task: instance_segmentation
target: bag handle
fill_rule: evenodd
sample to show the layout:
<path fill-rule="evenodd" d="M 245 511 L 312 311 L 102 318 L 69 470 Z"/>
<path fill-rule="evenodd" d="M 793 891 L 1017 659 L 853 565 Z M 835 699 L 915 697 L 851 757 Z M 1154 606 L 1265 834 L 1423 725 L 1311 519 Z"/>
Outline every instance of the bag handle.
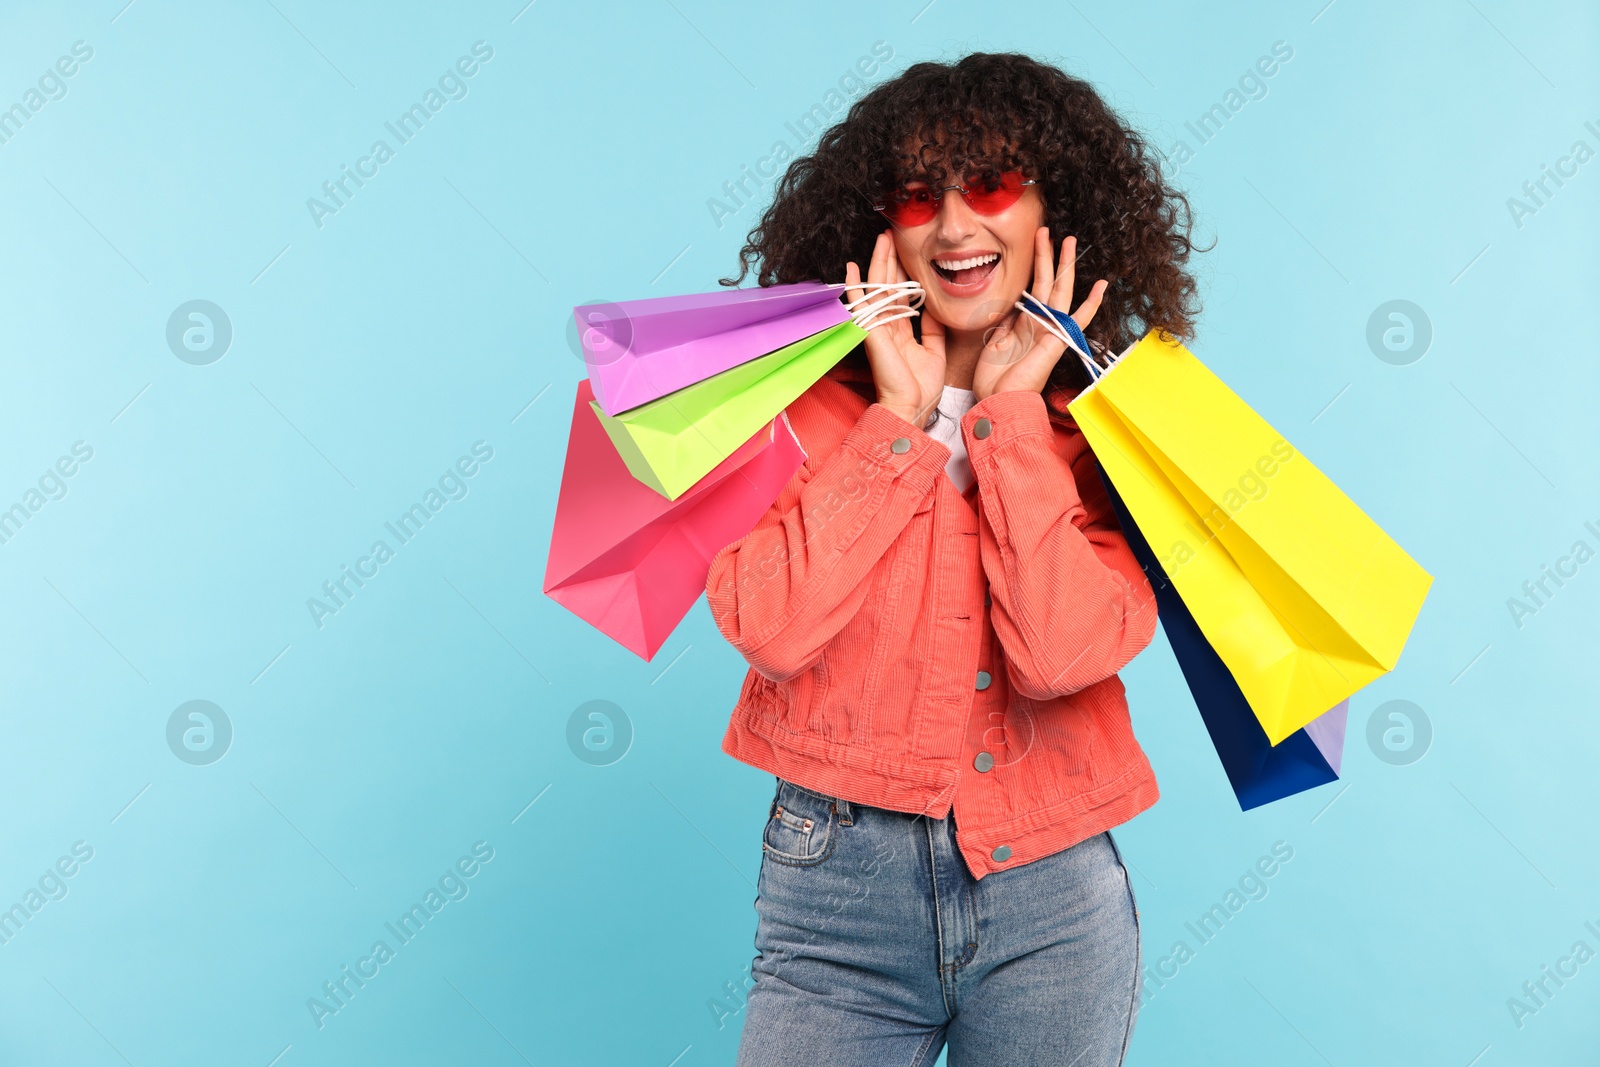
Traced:
<path fill-rule="evenodd" d="M 862 295 L 853 301 L 846 301 L 845 306 L 850 312 L 852 321 L 862 329 L 868 331 L 886 323 L 918 315 L 926 294 L 918 282 L 908 280 L 903 282 L 885 283 L 866 283 L 854 287 L 862 290 Z M 903 297 L 912 297 L 909 304 L 898 303 Z M 833 283 L 832 287 L 844 289 L 846 283 Z"/>
<path fill-rule="evenodd" d="M 1015 307 L 1039 323 L 1049 332 L 1077 354 L 1087 369 L 1092 383 L 1097 380 L 1106 372 L 1094 360 L 1090 354 L 1090 347 L 1086 337 L 1074 319 L 1068 313 L 1048 306 L 1025 290 Z M 1047 313 L 1048 317 L 1041 315 L 1027 305 L 1031 302 Z"/>

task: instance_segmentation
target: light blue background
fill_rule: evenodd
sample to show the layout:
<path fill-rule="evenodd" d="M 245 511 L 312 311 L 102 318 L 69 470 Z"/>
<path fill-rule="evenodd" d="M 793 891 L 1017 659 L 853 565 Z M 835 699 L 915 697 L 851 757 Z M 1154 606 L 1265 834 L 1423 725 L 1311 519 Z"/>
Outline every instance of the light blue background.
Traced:
<path fill-rule="evenodd" d="M 770 149 L 879 40 L 895 51 L 887 72 L 972 50 L 1024 49 L 1089 79 L 1164 151 L 1280 39 L 1295 54 L 1177 176 L 1198 210 L 1205 311 L 1193 349 L 1436 576 L 1399 669 L 1353 699 L 1344 782 L 1241 815 L 1162 637 L 1124 672 L 1137 733 L 1156 767 L 1163 800 L 1116 834 L 1137 873 L 1147 963 L 1155 961 L 1279 839 L 1295 857 L 1140 1013 L 1129 1063 L 1546 1064 L 1588 1062 L 1600 1041 L 1600 961 L 1590 962 L 1519 1029 L 1505 1003 L 1600 924 L 1595 644 L 1600 562 L 1590 562 L 1519 629 L 1505 603 L 1600 522 L 1595 328 L 1600 161 L 1591 161 L 1519 228 L 1505 202 L 1600 124 L 1600 16 L 1585 3 L 1123 5 L 934 3 L 761 5 L 708 2 L 348 5 L 111 1 L 8 9 L 0 23 L 0 106 L 10 106 L 79 39 L 94 55 L 0 150 L 0 508 L 12 505 L 80 438 L 94 455 L 0 551 L 6 764 L 0 779 L 0 908 L 11 905 L 78 840 L 95 853 L 0 951 L 0 1064 L 731 1064 L 741 1018 L 712 1012 L 751 960 L 759 837 L 774 781 L 718 749 L 745 668 L 698 605 L 650 664 L 621 649 L 541 594 L 541 580 L 579 364 L 564 335 L 573 303 L 710 289 L 730 268 L 754 205 L 718 229 L 706 201 Z M 469 886 L 320 1030 L 305 1005 L 478 840 L 495 850 Z M 321 630 L 305 604 L 479 440 L 494 459 Z M 319 229 L 305 205 L 479 39 L 495 52 L 455 99 Z M 1432 320 L 1432 348 L 1406 367 L 1379 361 L 1365 342 L 1368 315 L 1390 299 L 1414 300 Z M 595 699 L 616 702 L 633 724 L 632 750 L 609 767 L 581 763 L 565 742 L 568 715 Z M 235 729 L 224 759 L 192 767 L 167 748 L 167 717 L 188 699 L 216 701 Z M 225 308 L 235 335 L 222 360 L 194 367 L 167 348 L 167 317 L 192 298 Z M 1422 706 L 1435 734 L 1421 761 L 1394 767 L 1367 747 L 1367 718 L 1391 698 Z"/>

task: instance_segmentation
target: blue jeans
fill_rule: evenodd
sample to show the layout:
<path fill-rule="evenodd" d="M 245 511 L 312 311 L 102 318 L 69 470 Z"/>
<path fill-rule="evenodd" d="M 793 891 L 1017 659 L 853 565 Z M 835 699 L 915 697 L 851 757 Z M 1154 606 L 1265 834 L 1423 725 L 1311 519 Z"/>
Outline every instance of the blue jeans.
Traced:
<path fill-rule="evenodd" d="M 926 1067 L 948 1042 L 948 1067 L 1113 1067 L 1122 1063 L 1134 1023 L 1140 991 L 1139 929 L 1131 881 L 1108 832 L 1031 863 L 973 879 L 955 845 L 954 810 L 943 820 L 857 804 L 815 793 L 780 778 L 767 823 L 755 905 L 758 917 L 752 977 L 737 1062 L 740 1067 Z"/>

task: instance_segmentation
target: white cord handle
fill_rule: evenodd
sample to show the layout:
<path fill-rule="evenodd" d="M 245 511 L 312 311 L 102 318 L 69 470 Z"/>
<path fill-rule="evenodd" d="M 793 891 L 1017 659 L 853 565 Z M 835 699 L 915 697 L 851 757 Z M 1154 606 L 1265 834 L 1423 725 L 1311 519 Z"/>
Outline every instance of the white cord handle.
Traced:
<path fill-rule="evenodd" d="M 1027 305 L 1026 300 L 1038 300 L 1025 290 L 1023 294 L 1024 299 L 1017 301 L 1015 307 L 1039 323 L 1049 332 L 1077 354 L 1086 367 L 1092 382 L 1103 375 L 1104 371 L 1083 348 L 1082 349 L 1061 323 L 1051 315 L 1047 316 L 1040 315 Z"/>
<path fill-rule="evenodd" d="M 845 303 L 853 322 L 862 329 L 868 331 L 890 322 L 918 315 L 926 294 L 918 282 L 909 280 L 895 283 L 867 283 L 854 287 L 862 290 L 862 296 Z M 909 296 L 912 300 L 907 304 L 900 304 L 900 300 Z M 836 283 L 833 287 L 845 289 L 844 283 Z"/>

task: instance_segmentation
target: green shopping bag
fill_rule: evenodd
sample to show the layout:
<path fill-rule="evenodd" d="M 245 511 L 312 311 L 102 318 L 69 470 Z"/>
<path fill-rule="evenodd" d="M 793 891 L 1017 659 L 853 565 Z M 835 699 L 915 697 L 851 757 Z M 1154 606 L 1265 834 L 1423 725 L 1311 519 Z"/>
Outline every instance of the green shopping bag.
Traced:
<path fill-rule="evenodd" d="M 592 408 L 633 477 L 670 499 L 676 499 L 769 423 L 866 337 L 867 330 L 848 320 L 762 356 L 614 416 L 605 415 L 597 402 L 591 401 Z"/>

